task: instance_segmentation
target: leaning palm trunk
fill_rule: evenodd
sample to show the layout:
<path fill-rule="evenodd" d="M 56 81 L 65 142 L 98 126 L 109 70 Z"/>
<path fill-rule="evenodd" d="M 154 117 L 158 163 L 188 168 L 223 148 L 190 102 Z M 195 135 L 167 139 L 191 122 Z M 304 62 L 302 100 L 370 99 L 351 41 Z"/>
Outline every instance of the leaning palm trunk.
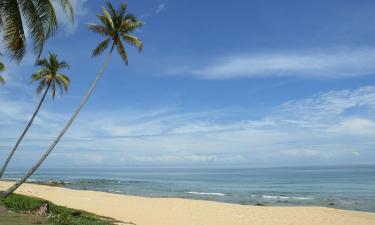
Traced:
<path fill-rule="evenodd" d="M 29 122 L 19 138 L 18 139 L 15 145 L 8 156 L 0 172 L 0 178 L 2 177 L 10 161 L 18 147 L 21 142 L 29 129 L 30 128 L 44 101 L 49 89 L 51 85 L 51 83 L 49 83 L 38 105 Z"/>
<path fill-rule="evenodd" d="M 20 186 L 35 172 L 48 156 L 57 144 L 61 139 L 73 122 L 76 117 L 87 101 L 95 88 L 98 81 L 102 76 L 106 67 L 107 67 L 113 51 L 114 46 L 113 44 L 110 50 L 110 51 L 102 65 L 102 66 L 98 74 L 92 84 L 89 90 L 82 100 L 80 104 L 67 123 L 65 127 L 64 127 L 48 149 L 34 166 L 30 169 L 26 175 L 15 184 L 3 193 L 3 197 L 7 197 L 8 196 L 12 193 Z"/>

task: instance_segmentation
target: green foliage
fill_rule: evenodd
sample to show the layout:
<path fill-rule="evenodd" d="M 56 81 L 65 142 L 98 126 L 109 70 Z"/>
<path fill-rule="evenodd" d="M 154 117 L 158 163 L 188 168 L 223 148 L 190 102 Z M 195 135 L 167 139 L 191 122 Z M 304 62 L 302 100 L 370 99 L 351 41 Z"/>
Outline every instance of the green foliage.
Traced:
<path fill-rule="evenodd" d="M 0 63 L 0 72 L 3 72 L 5 70 L 5 66 L 1 61 Z M 0 75 L 0 85 L 1 85 L 5 83 L 5 79 L 3 78 L 1 74 Z"/>
<path fill-rule="evenodd" d="M 109 45 L 111 41 L 112 50 L 115 46 L 119 54 L 124 62 L 128 65 L 128 56 L 124 46 L 124 42 L 130 45 L 136 46 L 140 50 L 142 50 L 143 44 L 141 40 L 135 36 L 131 35 L 135 30 L 143 25 L 143 22 L 133 15 L 126 13 L 127 4 L 122 3 L 116 11 L 113 6 L 110 2 L 107 2 L 107 8 L 103 7 L 102 9 L 102 13 L 97 16 L 101 24 L 96 24 L 92 23 L 88 25 L 88 29 L 92 31 L 105 37 L 105 39 L 97 45 L 97 46 L 93 51 L 92 56 L 94 57 L 99 56 Z"/>
<path fill-rule="evenodd" d="M 43 200 L 31 197 L 19 195 L 13 194 L 15 195 L 11 195 L 7 198 L 3 199 L 0 200 L 3 205 L 12 210 L 17 212 L 22 211 L 30 211 L 34 209 L 42 204 L 47 201 L 43 201 Z"/>
<path fill-rule="evenodd" d="M 62 69 L 70 69 L 70 65 L 65 61 L 59 61 L 59 60 L 56 54 L 50 52 L 48 58 L 40 59 L 36 61 L 36 65 L 40 67 L 40 68 L 36 73 L 32 74 L 31 82 L 35 82 L 38 81 L 39 83 L 37 90 L 38 95 L 47 88 L 51 88 L 52 99 L 56 94 L 56 90 L 59 89 L 61 95 L 65 91 L 67 91 L 70 84 L 70 80 L 68 76 L 58 72 Z"/>
<path fill-rule="evenodd" d="M 0 199 L 0 205 L 4 205 L 9 209 L 15 212 L 29 212 L 35 209 L 45 203 L 49 204 L 48 205 L 48 221 L 55 225 L 113 225 L 116 221 L 112 219 L 108 218 L 101 217 L 94 214 L 61 206 L 56 205 L 52 203 L 42 199 L 17 194 L 13 194 L 4 199 Z"/>
<path fill-rule="evenodd" d="M 39 57 L 42 51 L 45 41 L 57 31 L 58 24 L 54 4 L 50 1 L 41 0 L 35 1 L 26 0 L 21 1 L 11 0 L 1 0 L 0 5 L 0 24 L 2 31 L 4 45 L 12 54 L 13 58 L 20 62 L 25 54 L 27 47 L 27 39 L 24 31 L 27 30 L 33 43 L 34 50 Z M 56 0 L 52 2 L 58 3 L 66 14 L 68 14 L 73 22 L 73 9 L 69 0 Z"/>
<path fill-rule="evenodd" d="M 56 225 L 49 222 L 48 222 L 47 218 L 43 218 L 36 215 L 20 213 L 10 212 L 0 212 L 0 224 L 5 225 L 29 225 L 33 224 L 33 225 L 37 224 L 42 225 Z"/>

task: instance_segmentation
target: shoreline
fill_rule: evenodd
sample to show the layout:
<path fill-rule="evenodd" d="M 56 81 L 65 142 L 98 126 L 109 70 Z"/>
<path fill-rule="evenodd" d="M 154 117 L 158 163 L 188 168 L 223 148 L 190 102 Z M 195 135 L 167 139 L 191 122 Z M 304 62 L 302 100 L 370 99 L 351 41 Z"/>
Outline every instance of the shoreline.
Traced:
<path fill-rule="evenodd" d="M 211 201 L 176 198 L 157 198 L 130 196 L 119 194 L 85 190 L 77 190 L 60 187 L 55 187 L 43 185 L 26 183 L 16 193 L 42 198 L 50 201 L 56 204 L 86 211 L 102 216 L 110 217 L 118 220 L 139 225 L 250 225 L 248 224 L 257 225 L 289 225 L 293 224 L 298 225 L 370 225 L 375 224 L 375 213 L 344 210 L 322 207 L 308 207 L 304 206 L 298 207 L 258 206 L 241 205 L 228 203 L 223 203 Z M 3 190 L 13 183 L 0 181 L 0 190 Z"/>
<path fill-rule="evenodd" d="M 177 199 L 198 200 L 214 202 L 225 203 L 240 205 L 256 206 L 279 207 L 322 207 L 345 210 L 354 211 L 364 212 L 375 213 L 375 211 L 363 210 L 347 208 L 342 208 L 338 207 L 332 202 L 326 205 L 316 204 L 311 203 L 307 204 L 292 202 L 289 202 L 290 198 L 292 200 L 299 199 L 303 200 L 310 199 L 314 199 L 311 197 L 302 197 L 271 195 L 260 195 L 266 199 L 279 199 L 275 202 L 260 201 L 248 203 L 240 202 L 217 200 L 219 199 L 202 198 L 201 196 L 211 197 L 214 196 L 226 196 L 227 194 L 215 192 L 194 192 L 196 191 L 184 192 L 189 195 L 176 196 L 162 195 L 152 195 L 130 194 L 126 194 L 120 191 L 106 190 L 100 190 L 81 188 L 77 188 L 69 186 L 70 182 L 65 181 L 61 180 L 41 180 L 43 181 L 35 180 L 31 180 L 24 183 L 48 186 L 55 187 L 59 187 L 74 190 L 88 190 L 107 193 L 117 194 L 121 195 L 137 197 L 154 198 L 168 198 Z M 18 179 L 2 179 L 0 181 L 4 182 L 15 183 Z"/>

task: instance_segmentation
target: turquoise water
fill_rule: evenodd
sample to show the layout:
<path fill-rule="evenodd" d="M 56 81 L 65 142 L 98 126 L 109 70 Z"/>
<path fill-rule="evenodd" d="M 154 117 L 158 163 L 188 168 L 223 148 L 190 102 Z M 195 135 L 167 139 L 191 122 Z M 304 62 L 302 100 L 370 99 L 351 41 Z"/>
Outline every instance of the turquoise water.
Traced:
<path fill-rule="evenodd" d="M 317 206 L 325 206 L 337 208 L 375 212 L 375 166 L 342 166 L 338 167 L 310 167 L 288 168 L 257 168 L 213 169 L 175 168 L 132 168 L 110 169 L 59 169 L 39 170 L 30 181 L 62 181 L 67 188 L 97 190 L 122 194 L 158 197 L 174 197 L 200 199 L 251 205 L 267 205 L 290 206 L 300 205 Z M 13 179 L 20 177 L 24 171 L 18 170 L 11 170 L 4 178 Z"/>

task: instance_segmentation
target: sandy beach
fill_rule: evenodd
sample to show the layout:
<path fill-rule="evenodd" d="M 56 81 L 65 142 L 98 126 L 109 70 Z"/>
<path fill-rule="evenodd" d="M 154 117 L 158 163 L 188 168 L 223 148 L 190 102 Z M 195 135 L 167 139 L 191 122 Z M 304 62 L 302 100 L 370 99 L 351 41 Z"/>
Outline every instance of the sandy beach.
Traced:
<path fill-rule="evenodd" d="M 371 213 L 341 210 L 321 207 L 280 207 L 258 206 L 249 206 L 206 201 L 171 198 L 155 198 L 128 196 L 101 192 L 82 190 L 73 190 L 65 188 L 31 184 L 24 184 L 16 193 L 43 198 L 60 205 L 83 210 L 122 221 L 132 224 L 143 225 L 375 225 L 375 213 Z M 0 190 L 4 190 L 12 184 L 9 182 L 0 182 Z"/>

